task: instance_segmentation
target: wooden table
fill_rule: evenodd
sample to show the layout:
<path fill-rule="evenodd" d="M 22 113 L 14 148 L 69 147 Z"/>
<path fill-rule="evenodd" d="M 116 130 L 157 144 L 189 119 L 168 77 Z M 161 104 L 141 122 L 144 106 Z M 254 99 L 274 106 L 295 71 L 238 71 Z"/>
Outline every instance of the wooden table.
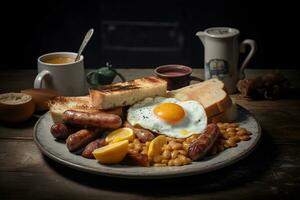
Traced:
<path fill-rule="evenodd" d="M 263 138 L 257 149 L 246 158 L 226 168 L 209 173 L 190 177 L 161 180 L 130 180 L 92 175 L 74 170 L 57 163 L 42 155 L 33 141 L 33 127 L 37 119 L 36 117 L 18 126 L 9 127 L 0 125 L 0 199 L 91 199 L 99 200 L 105 199 L 186 199 L 266 199 L 270 197 L 277 199 L 297 199 L 300 187 L 300 106 L 299 95 L 294 95 L 285 99 L 274 101 L 248 101 L 237 95 L 232 95 L 234 101 L 251 111 L 259 121 L 263 130 Z M 15 91 L 32 87 L 34 78 L 36 74 L 36 70 L 17 70 L 13 71 L 0 71 L 0 92 Z M 129 79 L 152 74 L 152 69 L 122 69 L 121 72 Z M 283 72 L 290 80 L 295 87 L 299 88 L 299 72 L 295 70 L 284 70 Z M 270 70 L 250 70 L 246 72 L 249 77 L 264 73 Z M 194 75 L 203 77 L 203 69 L 194 69 Z"/>

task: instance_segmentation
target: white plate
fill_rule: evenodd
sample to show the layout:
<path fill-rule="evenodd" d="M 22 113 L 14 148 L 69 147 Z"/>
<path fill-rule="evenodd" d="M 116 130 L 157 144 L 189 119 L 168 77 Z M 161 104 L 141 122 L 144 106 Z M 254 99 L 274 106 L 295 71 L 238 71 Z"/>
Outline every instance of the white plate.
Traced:
<path fill-rule="evenodd" d="M 252 133 L 250 141 L 241 141 L 236 148 L 231 148 L 211 157 L 207 157 L 203 160 L 194 162 L 189 165 L 175 167 L 144 167 L 120 165 L 101 165 L 95 160 L 87 159 L 81 156 L 69 152 L 65 144 L 57 141 L 54 139 L 50 132 L 50 128 L 53 123 L 49 112 L 40 117 L 35 126 L 34 131 L 34 140 L 41 151 L 50 158 L 62 164 L 72 168 L 91 173 L 109 176 L 128 178 L 139 178 L 143 179 L 162 178 L 186 176 L 191 175 L 204 173 L 225 167 L 247 156 L 257 145 L 261 137 L 261 127 L 255 118 L 245 109 L 238 105 L 238 116 L 236 122 L 240 124 L 240 126 L 245 128 Z"/>

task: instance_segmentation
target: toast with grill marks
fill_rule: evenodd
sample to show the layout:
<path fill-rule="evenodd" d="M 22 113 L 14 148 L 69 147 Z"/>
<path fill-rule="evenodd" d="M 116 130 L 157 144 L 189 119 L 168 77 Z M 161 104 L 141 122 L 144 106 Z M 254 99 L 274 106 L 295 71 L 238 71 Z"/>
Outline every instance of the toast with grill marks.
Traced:
<path fill-rule="evenodd" d="M 224 83 L 221 81 L 217 79 L 211 79 L 195 84 L 182 88 L 168 92 L 168 96 L 176 98 L 182 101 L 190 100 L 194 100 L 199 102 L 200 103 L 201 103 L 205 110 L 208 118 L 219 114 L 224 112 L 231 107 L 232 103 L 232 101 L 230 97 L 226 92 L 224 88 Z"/>
<path fill-rule="evenodd" d="M 148 76 L 140 79 L 137 79 L 121 83 L 117 83 L 109 85 L 99 86 L 95 89 L 90 89 L 89 91 L 91 99 L 92 106 L 101 109 L 108 109 L 116 107 L 121 107 L 131 105 L 148 97 L 162 96 L 166 96 L 167 88 L 167 82 L 164 80 L 157 77 L 152 76 Z"/>
<path fill-rule="evenodd" d="M 96 112 L 104 112 L 114 114 L 121 116 L 122 114 L 122 108 L 119 107 L 117 108 L 106 110 L 100 110 L 96 108 L 95 108 L 91 105 L 91 101 L 90 96 L 67 97 L 63 96 L 57 96 L 59 97 L 55 97 L 52 101 L 51 99 L 48 104 L 52 119 L 53 119 L 54 123 L 62 122 L 63 117 L 63 113 L 67 110 L 72 110 L 91 113 Z"/>

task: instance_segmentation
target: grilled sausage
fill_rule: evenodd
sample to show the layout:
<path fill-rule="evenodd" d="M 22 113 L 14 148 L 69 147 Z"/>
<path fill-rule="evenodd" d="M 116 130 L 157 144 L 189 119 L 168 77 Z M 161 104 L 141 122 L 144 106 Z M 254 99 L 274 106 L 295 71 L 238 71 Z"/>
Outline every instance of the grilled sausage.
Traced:
<path fill-rule="evenodd" d="M 63 113 L 63 121 L 71 124 L 84 125 L 98 127 L 107 128 L 111 128 L 115 129 L 120 127 L 122 123 L 121 119 L 118 115 L 100 112 L 91 113 L 76 111 L 72 110 L 68 110 Z"/>
<path fill-rule="evenodd" d="M 125 126 L 123 127 L 127 127 L 132 129 L 134 133 L 138 138 L 141 142 L 145 143 L 145 142 L 153 140 L 155 137 L 153 133 L 148 130 L 141 128 L 137 128 L 132 126 L 129 122 L 125 122 L 123 125 Z"/>
<path fill-rule="evenodd" d="M 133 153 L 129 151 L 125 157 L 122 161 L 121 163 L 127 165 L 138 166 L 142 166 L 146 167 L 150 165 L 148 158 L 148 156 L 143 154 L 135 153 Z"/>
<path fill-rule="evenodd" d="M 69 151 L 74 151 L 79 149 L 79 148 L 83 147 L 92 141 L 96 138 L 99 131 L 99 129 L 95 129 L 91 130 L 87 129 L 83 129 L 78 131 L 77 132 L 70 135 L 69 136 L 66 141 L 67 149 L 68 147 Z"/>
<path fill-rule="evenodd" d="M 106 144 L 105 139 L 101 138 L 103 139 L 97 139 L 91 142 L 87 145 L 82 153 L 82 156 L 86 158 L 93 159 L 95 159 L 92 153 L 95 149 L 105 146 L 107 143 Z"/>
<path fill-rule="evenodd" d="M 56 123 L 52 125 L 50 130 L 52 135 L 54 135 L 52 136 L 58 139 L 66 139 L 72 132 L 72 130 L 64 124 L 62 123 Z"/>
<path fill-rule="evenodd" d="M 191 143 L 189 147 L 188 152 L 189 157 L 193 160 L 197 160 L 203 157 L 212 147 L 219 135 L 219 130 L 216 124 L 209 124 L 204 132 L 195 140 Z"/>

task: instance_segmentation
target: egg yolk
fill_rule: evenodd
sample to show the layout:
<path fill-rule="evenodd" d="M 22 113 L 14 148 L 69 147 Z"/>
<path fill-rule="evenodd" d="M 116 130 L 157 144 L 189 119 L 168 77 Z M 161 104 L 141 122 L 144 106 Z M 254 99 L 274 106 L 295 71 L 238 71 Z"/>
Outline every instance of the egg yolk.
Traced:
<path fill-rule="evenodd" d="M 168 123 L 173 124 L 175 124 L 181 121 L 185 116 L 185 112 L 183 108 L 179 105 L 174 103 L 162 103 L 160 104 L 154 108 L 154 112 L 156 116 Z"/>

